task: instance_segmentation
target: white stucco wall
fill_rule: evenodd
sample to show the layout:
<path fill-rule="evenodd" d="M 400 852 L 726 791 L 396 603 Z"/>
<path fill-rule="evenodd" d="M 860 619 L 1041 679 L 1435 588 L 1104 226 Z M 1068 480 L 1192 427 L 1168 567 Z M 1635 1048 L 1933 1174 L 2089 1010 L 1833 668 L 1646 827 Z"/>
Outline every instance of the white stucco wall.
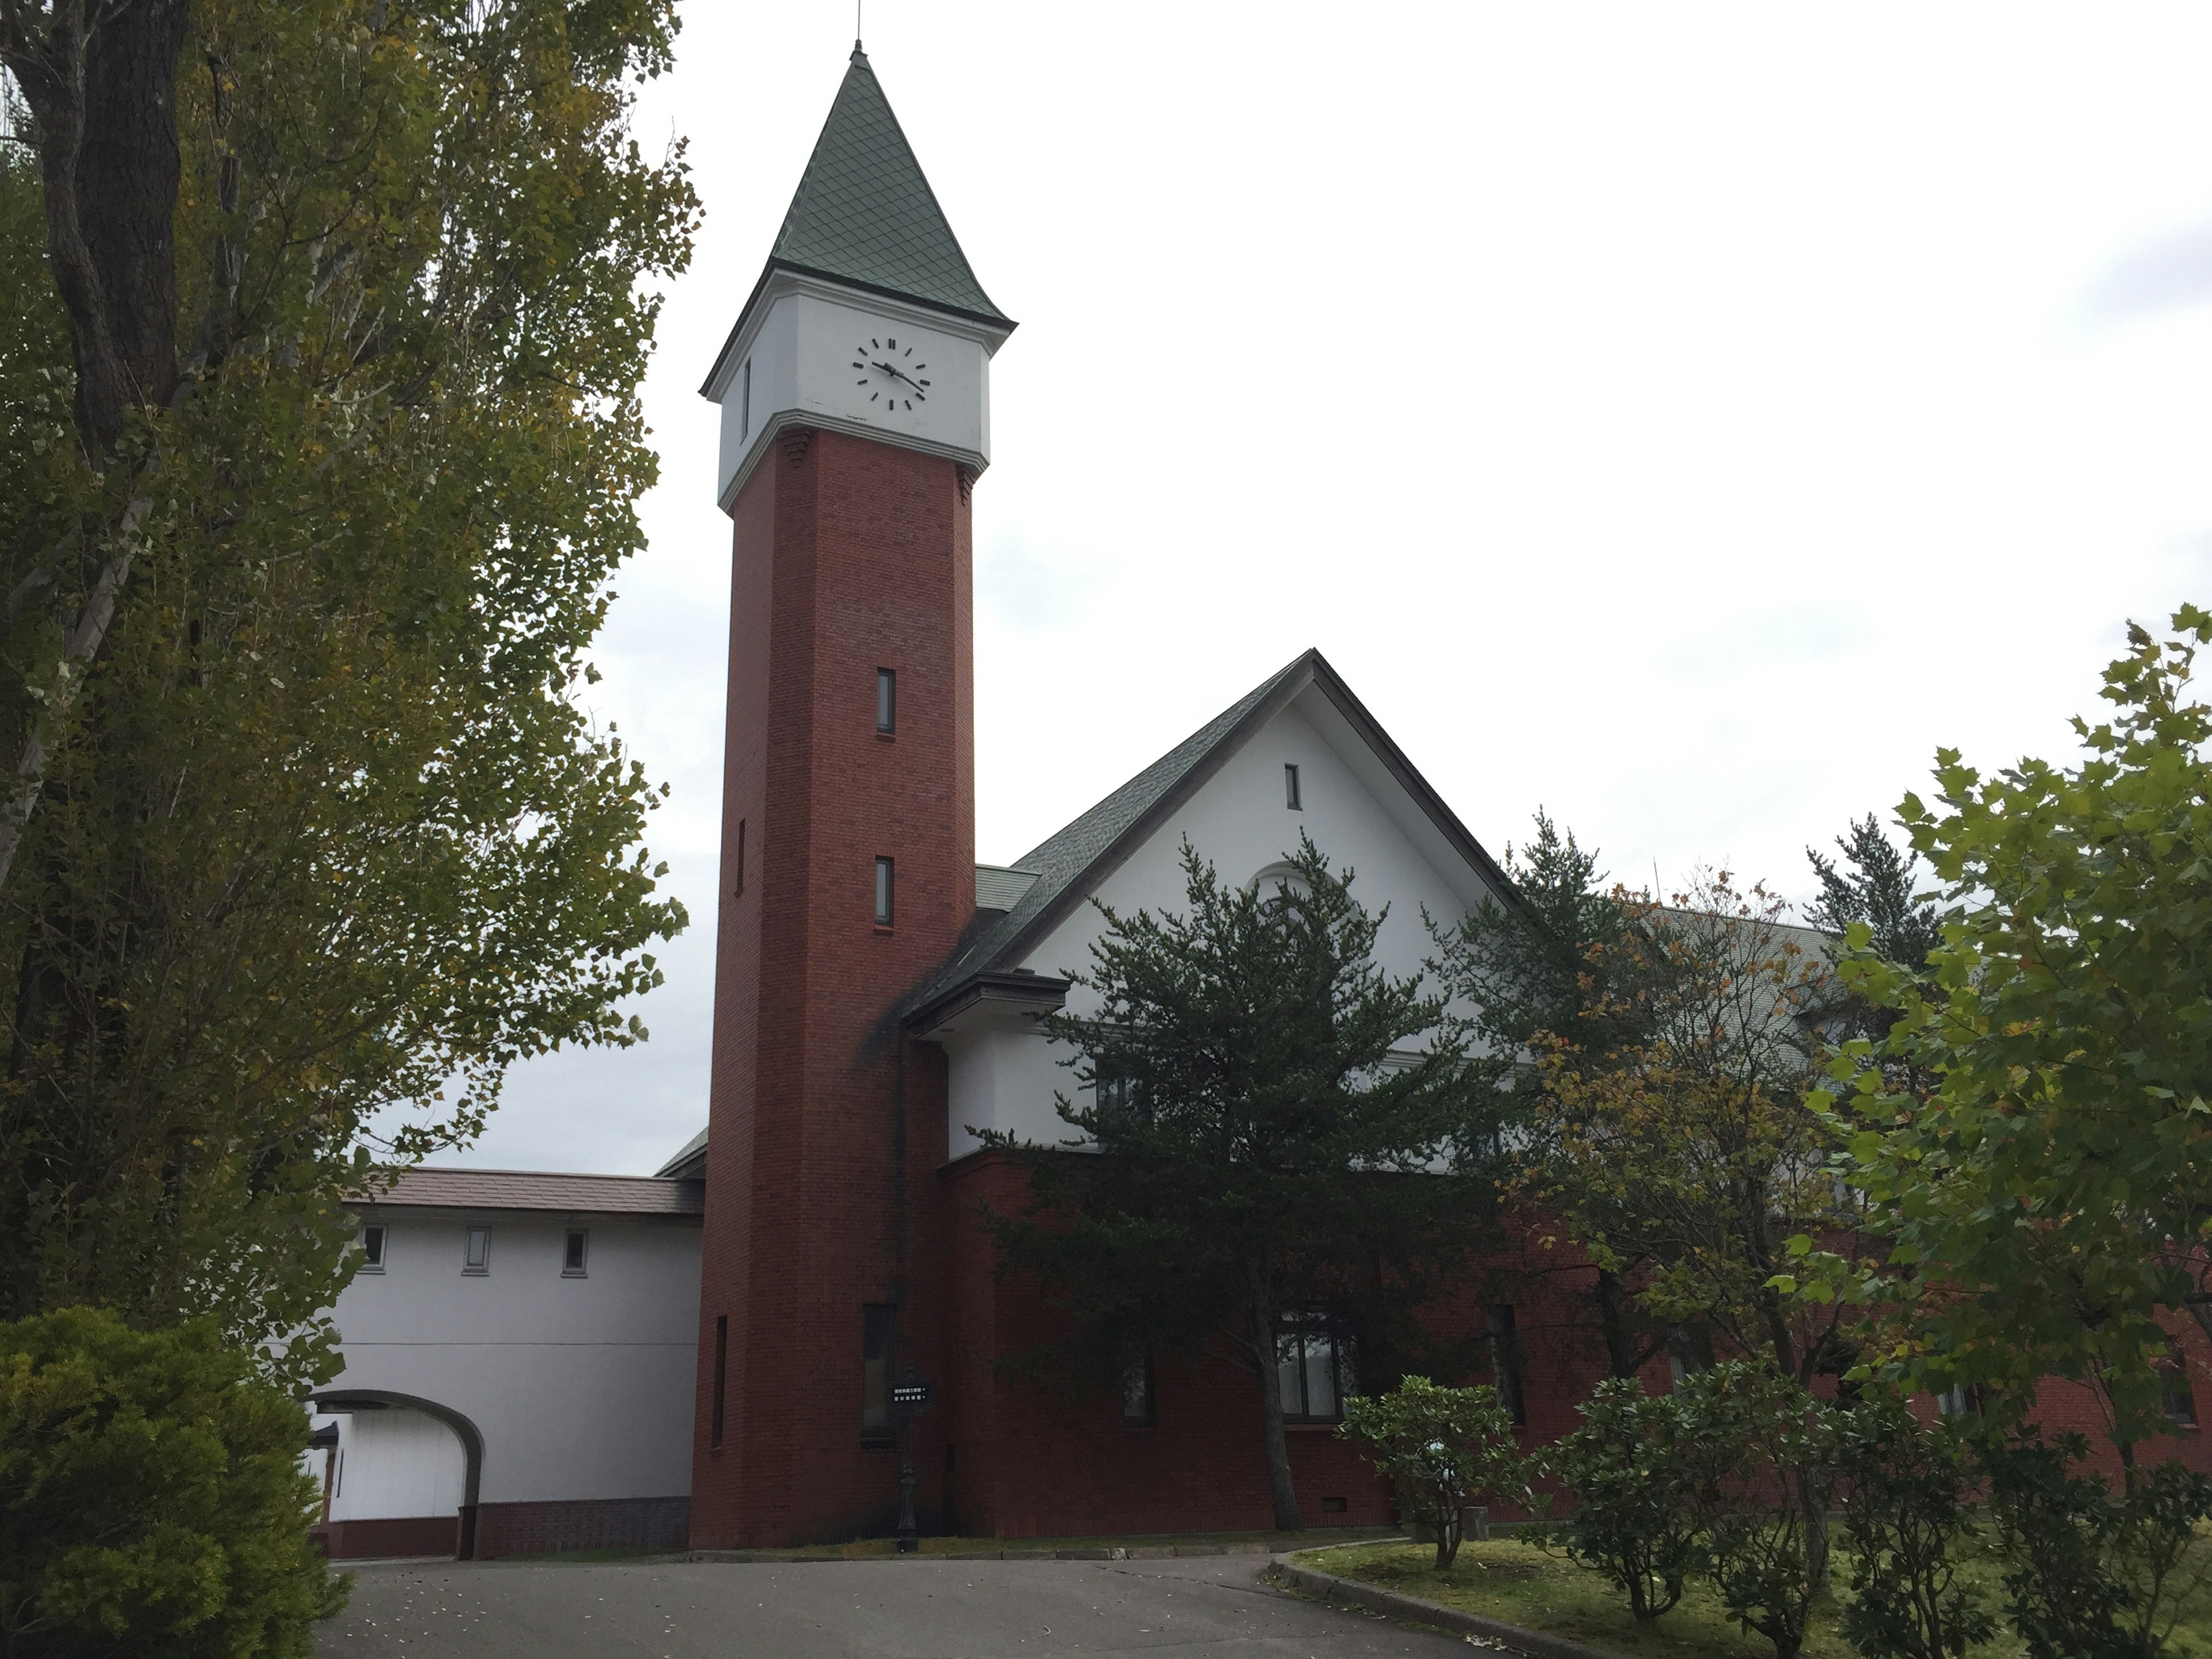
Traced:
<path fill-rule="evenodd" d="M 436 1402 L 470 1419 L 484 1442 L 479 1502 L 666 1497 L 689 1492 L 700 1273 L 700 1231 L 696 1221 L 605 1215 L 568 1217 L 515 1210 L 468 1212 L 381 1206 L 362 1212 L 363 1219 L 387 1226 L 385 1271 L 356 1275 L 336 1307 L 346 1369 L 324 1392 L 380 1389 Z M 465 1229 L 489 1225 L 492 1233 L 489 1273 L 477 1278 L 462 1273 Z M 590 1231 L 586 1277 L 562 1277 L 563 1233 L 574 1225 Z M 391 1413 L 357 1413 L 353 1433 L 373 1419 Z"/>
<path fill-rule="evenodd" d="M 1123 913 L 1187 909 L 1180 855 L 1185 837 L 1224 881 L 1244 884 L 1295 851 L 1302 829 L 1339 868 L 1354 871 L 1353 895 L 1371 911 L 1389 907 L 1376 945 L 1378 963 L 1396 975 L 1416 973 L 1434 947 L 1422 921 L 1423 906 L 1441 923 L 1455 922 L 1480 901 L 1486 889 L 1415 801 L 1317 689 L 1310 689 L 1246 742 L 1146 843 L 1103 880 L 1096 896 Z M 948 1040 L 950 1159 L 977 1149 L 970 1127 L 994 1127 L 1046 1143 L 1065 1139 L 1072 1133 L 1054 1110 L 1054 1091 L 1074 1094 L 1073 1074 L 1057 1062 L 1064 1054 L 1026 1023 L 1012 1019 Z M 1074 910 L 1020 964 L 1051 976 L 1088 968 L 1103 918 L 1088 903 Z M 1300 810 L 1285 806 L 1285 765 L 1300 767 Z M 1070 996 L 1072 1012 L 1096 1007 L 1093 994 L 1079 987 Z"/>

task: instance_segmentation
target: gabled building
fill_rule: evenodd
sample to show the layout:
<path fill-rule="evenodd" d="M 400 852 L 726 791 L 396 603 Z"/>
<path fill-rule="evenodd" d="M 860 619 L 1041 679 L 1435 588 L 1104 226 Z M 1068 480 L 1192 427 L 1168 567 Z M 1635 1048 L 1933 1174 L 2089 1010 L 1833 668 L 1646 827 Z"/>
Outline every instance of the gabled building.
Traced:
<path fill-rule="evenodd" d="M 685 1346 L 598 1382 L 548 1352 L 531 1395 L 592 1399 L 606 1426 L 562 1418 L 545 1455 L 535 1425 L 504 1397 L 505 1359 L 447 1352 L 441 1382 L 387 1334 L 410 1231 L 430 1242 L 416 1319 L 462 1329 L 467 1298 L 507 1274 L 505 1253 L 471 1291 L 471 1243 L 495 1200 L 422 1207 L 408 1183 L 368 1214 L 390 1228 L 391 1266 L 340 1299 L 349 1367 L 323 1407 L 366 1404 L 464 1419 L 471 1451 L 455 1534 L 487 1551 L 521 1523 L 492 1504 L 531 1502 L 530 1538 L 665 1542 L 677 1501 L 695 1548 L 783 1545 L 888 1529 L 909 1459 L 926 1525 L 1005 1534 L 1265 1526 L 1269 1511 L 1254 1378 L 1222 1363 L 1159 1358 L 1140 1382 L 1072 1400 L 995 1374 L 988 1361 L 1030 1340 L 1042 1313 L 1033 1292 L 1000 1278 L 975 1209 L 1018 1200 L 1018 1173 L 975 1139 L 980 1128 L 1060 1139 L 1054 1097 L 1073 1085 L 1036 1020 L 1066 1003 L 1101 921 L 1093 898 L 1126 910 L 1179 907 L 1185 841 L 1236 883 L 1266 881 L 1307 835 L 1389 914 L 1378 952 L 1392 970 L 1412 972 L 1430 948 L 1422 912 L 1448 923 L 1507 886 L 1492 859 L 1318 652 L 1304 653 L 1011 867 L 975 863 L 971 498 L 989 462 L 990 363 L 1016 328 L 980 284 L 858 47 L 783 225 L 702 389 L 721 410 L 717 501 L 732 520 L 732 601 L 713 1061 L 708 1127 L 655 1178 L 669 1194 L 704 1192 L 689 1256 L 668 1245 L 664 1284 L 692 1299 Z M 1317 1519 L 1387 1521 L 1388 1494 L 1334 1431 L 1352 1360 L 1321 1328 L 1287 1333 L 1280 1385 L 1300 1494 Z M 1583 1387 L 1553 1358 L 1517 1348 L 1514 1308 L 1469 1311 L 1522 1379 L 1532 1434 L 1564 1427 Z M 687 1446 L 680 1471 L 657 1449 L 627 1482 L 600 1478 L 617 1424 L 638 1444 Z M 932 1385 L 933 1407 L 901 1436 L 890 1389 L 909 1368 Z M 581 1201 L 541 1209 L 545 1275 Z M 514 1294 L 542 1328 L 561 1304 L 532 1279 Z"/>

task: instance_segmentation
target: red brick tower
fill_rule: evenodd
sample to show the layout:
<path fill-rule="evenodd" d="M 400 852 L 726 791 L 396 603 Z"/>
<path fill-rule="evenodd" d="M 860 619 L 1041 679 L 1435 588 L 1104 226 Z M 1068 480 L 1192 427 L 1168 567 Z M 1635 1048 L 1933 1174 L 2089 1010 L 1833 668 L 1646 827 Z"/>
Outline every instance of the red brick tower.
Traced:
<path fill-rule="evenodd" d="M 987 463 L 988 358 L 1013 327 L 979 287 L 859 46 L 769 261 L 702 390 L 723 410 L 720 501 L 734 520 L 724 826 L 690 1534 L 698 1548 L 783 1544 L 884 1530 L 896 1514 L 901 1456 L 913 1456 L 926 1514 L 945 1492 L 945 1444 L 927 1417 L 902 1447 L 892 1443 L 885 1389 L 896 1368 L 945 1370 L 937 1166 L 945 1139 L 945 1060 L 937 1048 L 908 1042 L 896 1016 L 902 1002 L 945 962 L 975 915 L 970 487 Z"/>

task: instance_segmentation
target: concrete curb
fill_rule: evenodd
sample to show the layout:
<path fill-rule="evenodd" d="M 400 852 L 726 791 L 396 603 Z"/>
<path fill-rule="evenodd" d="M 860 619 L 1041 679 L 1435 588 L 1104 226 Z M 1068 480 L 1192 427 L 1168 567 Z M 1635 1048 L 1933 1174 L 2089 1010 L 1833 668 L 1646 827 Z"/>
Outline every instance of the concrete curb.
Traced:
<path fill-rule="evenodd" d="M 1079 1561 L 1114 1561 L 1235 1556 L 1267 1557 L 1273 1553 L 1265 1542 L 1224 1544 L 1043 1549 L 1014 1547 L 962 1551 L 840 1556 L 775 1551 L 697 1551 L 676 1559 L 699 1563 L 774 1564 L 871 1561 L 945 1562 L 988 1560 Z"/>
<path fill-rule="evenodd" d="M 1269 1571 L 1275 1581 L 1324 1601 L 1357 1606 L 1378 1613 L 1480 1638 L 1531 1656 L 1531 1659 L 1618 1659 L 1618 1656 L 1571 1641 L 1302 1566 L 1287 1557 L 1278 1557 Z"/>

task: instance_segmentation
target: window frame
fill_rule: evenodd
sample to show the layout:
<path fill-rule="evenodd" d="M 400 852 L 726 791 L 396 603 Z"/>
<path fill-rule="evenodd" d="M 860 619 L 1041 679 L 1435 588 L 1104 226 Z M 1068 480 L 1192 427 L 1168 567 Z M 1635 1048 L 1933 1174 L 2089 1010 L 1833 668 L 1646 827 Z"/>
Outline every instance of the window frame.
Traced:
<path fill-rule="evenodd" d="M 1286 1426 L 1331 1426 L 1343 1421 L 1345 1399 L 1357 1389 L 1356 1365 L 1351 1354 L 1351 1337 L 1341 1322 L 1322 1310 L 1285 1310 L 1278 1316 L 1276 1347 L 1277 1396 Z M 1324 1413 L 1313 1412 L 1310 1382 L 1314 1360 L 1308 1349 L 1316 1346 L 1326 1347 L 1328 1379 L 1333 1395 L 1332 1409 Z M 1296 1344 L 1297 1356 L 1293 1374 L 1297 1379 L 1299 1409 L 1293 1412 L 1286 1397 L 1285 1343 Z"/>
<path fill-rule="evenodd" d="M 362 1223 L 358 1229 L 356 1242 L 362 1258 L 356 1270 L 357 1273 L 384 1273 L 386 1270 L 389 1249 L 389 1223 Z M 374 1237 L 374 1246 L 369 1243 L 372 1234 Z"/>
<path fill-rule="evenodd" d="M 875 730 L 878 736 L 889 738 L 895 736 L 896 729 L 897 673 L 895 669 L 879 666 L 877 670 L 876 721 Z"/>
<path fill-rule="evenodd" d="M 1158 1427 L 1157 1376 L 1150 1346 L 1137 1346 L 1133 1352 L 1124 1358 L 1119 1378 L 1121 1422 L 1125 1428 L 1150 1430 Z"/>
<path fill-rule="evenodd" d="M 471 1224 L 464 1227 L 463 1276 L 489 1277 L 492 1229 L 487 1224 Z M 477 1243 L 479 1237 L 482 1241 L 481 1261 L 475 1260 L 477 1255 Z"/>
<path fill-rule="evenodd" d="M 891 1404 L 891 1391 L 894 1385 L 897 1346 L 897 1304 L 886 1303 L 862 1304 L 860 1437 L 864 1448 L 893 1447 L 896 1443 L 897 1425 Z M 872 1374 L 871 1366 L 879 1367 L 878 1372 Z M 879 1393 L 879 1401 L 871 1398 Z"/>
<path fill-rule="evenodd" d="M 2160 1413 L 2165 1420 L 2176 1427 L 2196 1428 L 2199 1423 L 2199 1417 L 2184 1353 L 2179 1342 L 2170 1345 L 2166 1359 L 2158 1366 L 2161 1388 Z"/>
<path fill-rule="evenodd" d="M 590 1231 L 587 1227 L 570 1226 L 564 1228 L 561 1273 L 562 1278 L 580 1279 L 588 1278 L 588 1261 Z"/>
<path fill-rule="evenodd" d="M 752 385 L 752 364 L 749 356 L 742 364 L 740 380 L 740 442 L 749 438 L 750 430 L 750 410 Z"/>
<path fill-rule="evenodd" d="M 1286 811 L 1303 811 L 1300 766 L 1294 763 L 1285 763 L 1284 767 L 1285 788 Z"/>
<path fill-rule="evenodd" d="M 1486 1310 L 1486 1331 L 1492 1375 L 1492 1386 L 1497 1403 L 1507 1407 L 1516 1426 L 1525 1425 L 1528 1421 L 1524 1358 L 1520 1341 L 1516 1309 L 1512 1304 L 1491 1304 Z"/>
<path fill-rule="evenodd" d="M 895 860 L 890 855 L 878 855 L 875 860 L 874 926 L 880 929 L 890 929 L 895 926 Z"/>

